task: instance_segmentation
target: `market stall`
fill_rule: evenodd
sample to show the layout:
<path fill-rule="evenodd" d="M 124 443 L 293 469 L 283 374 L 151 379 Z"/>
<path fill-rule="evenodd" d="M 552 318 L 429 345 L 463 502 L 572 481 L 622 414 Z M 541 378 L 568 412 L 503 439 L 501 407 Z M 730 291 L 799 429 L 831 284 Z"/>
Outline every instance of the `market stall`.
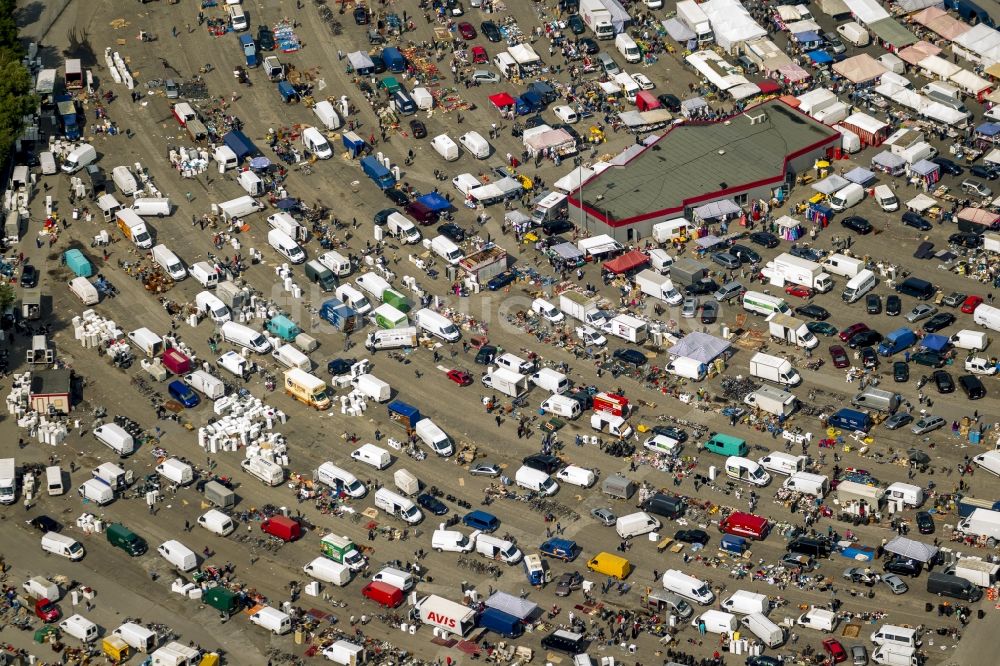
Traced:
<path fill-rule="evenodd" d="M 980 234 L 990 231 L 996 231 L 1000 226 L 1000 214 L 983 208 L 967 207 L 959 211 L 957 217 L 957 224 L 960 231 Z"/>
<path fill-rule="evenodd" d="M 365 53 L 361 51 L 354 51 L 347 54 L 348 63 L 353 71 L 359 75 L 364 76 L 375 72 L 375 68 L 374 61 Z"/>
<path fill-rule="evenodd" d="M 871 84 L 876 83 L 881 75 L 888 71 L 886 67 L 865 52 L 836 63 L 832 67 L 833 71 L 856 85 Z"/>
<path fill-rule="evenodd" d="M 805 234 L 805 229 L 802 223 L 795 219 L 787 215 L 783 215 L 774 221 L 775 232 L 781 239 L 795 242 Z"/>
<path fill-rule="evenodd" d="M 873 170 L 885 173 L 892 176 L 898 176 L 905 173 L 906 163 L 904 158 L 896 154 L 889 151 L 882 151 L 874 156 L 871 161 L 871 165 Z"/>
<path fill-rule="evenodd" d="M 761 27 L 752 17 L 742 3 L 737 0 L 708 0 L 700 5 L 710 21 L 714 34 L 716 44 L 729 54 L 736 54 L 746 42 L 767 36 L 767 30 Z"/>
<path fill-rule="evenodd" d="M 914 212 L 923 213 L 933 208 L 941 206 L 938 202 L 930 196 L 921 193 L 905 203 L 907 209 Z"/>
<path fill-rule="evenodd" d="M 617 275 L 629 274 L 647 266 L 649 263 L 649 256 L 638 250 L 633 250 L 614 259 L 604 262 L 603 267 L 606 270 Z"/>
<path fill-rule="evenodd" d="M 882 144 L 888 136 L 891 130 L 891 125 L 862 112 L 855 112 L 839 123 L 846 128 L 852 131 L 860 137 L 863 145 L 867 146 L 876 147 Z"/>
<path fill-rule="evenodd" d="M 908 172 L 910 181 L 918 183 L 928 189 L 933 185 L 940 180 L 940 166 L 937 164 L 928 160 L 921 160 L 909 166 Z"/>
<path fill-rule="evenodd" d="M 715 220 L 723 220 L 737 216 L 743 212 L 733 199 L 724 199 L 718 201 L 712 202 L 696 207 L 692 212 L 693 219 L 696 223 L 700 223 Z"/>
<path fill-rule="evenodd" d="M 811 188 L 827 196 L 831 195 L 847 186 L 850 182 L 840 175 L 832 174 L 825 178 L 811 184 Z"/>
<path fill-rule="evenodd" d="M 873 183 L 876 178 L 875 173 L 862 167 L 856 167 L 845 174 L 844 178 L 849 181 L 866 187 Z"/>
<path fill-rule="evenodd" d="M 896 55 L 902 60 L 910 65 L 916 65 L 922 60 L 928 57 L 938 55 L 943 50 L 932 43 L 921 40 L 899 51 Z"/>

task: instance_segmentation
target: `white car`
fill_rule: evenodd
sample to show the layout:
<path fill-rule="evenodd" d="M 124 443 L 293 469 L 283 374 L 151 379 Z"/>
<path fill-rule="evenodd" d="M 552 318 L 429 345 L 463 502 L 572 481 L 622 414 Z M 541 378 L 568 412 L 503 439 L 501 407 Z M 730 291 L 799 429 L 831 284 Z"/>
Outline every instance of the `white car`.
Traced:
<path fill-rule="evenodd" d="M 643 74 L 640 73 L 630 74 L 633 79 L 639 86 L 641 90 L 651 90 L 655 88 L 655 84 L 647 77 Z"/>
<path fill-rule="evenodd" d="M 489 70 L 483 69 L 478 69 L 473 72 L 472 79 L 473 81 L 481 83 L 497 83 L 501 80 L 498 74 Z"/>
<path fill-rule="evenodd" d="M 602 347 L 607 344 L 607 339 L 595 329 L 589 326 L 583 325 L 575 329 L 576 335 L 584 344 Z"/>
<path fill-rule="evenodd" d="M 580 118 L 578 113 L 571 107 L 566 105 L 555 106 L 553 111 L 558 118 L 563 122 L 567 124 L 574 124 L 578 122 Z"/>
<path fill-rule="evenodd" d="M 681 314 L 683 318 L 694 318 L 697 314 L 699 302 L 698 298 L 693 296 L 689 296 L 684 299 Z"/>

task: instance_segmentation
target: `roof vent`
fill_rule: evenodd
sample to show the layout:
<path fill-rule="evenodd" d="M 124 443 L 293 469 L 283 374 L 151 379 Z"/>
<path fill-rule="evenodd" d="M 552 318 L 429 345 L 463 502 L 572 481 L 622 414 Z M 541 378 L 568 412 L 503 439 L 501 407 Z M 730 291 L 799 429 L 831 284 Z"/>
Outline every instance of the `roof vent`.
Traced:
<path fill-rule="evenodd" d="M 718 151 L 718 155 L 722 156 L 726 154 L 724 153 L 727 152 L 723 149 L 719 149 Z"/>
<path fill-rule="evenodd" d="M 763 124 L 767 118 L 766 114 L 762 111 L 752 115 L 748 113 L 744 115 L 746 115 L 750 121 L 750 125 Z"/>

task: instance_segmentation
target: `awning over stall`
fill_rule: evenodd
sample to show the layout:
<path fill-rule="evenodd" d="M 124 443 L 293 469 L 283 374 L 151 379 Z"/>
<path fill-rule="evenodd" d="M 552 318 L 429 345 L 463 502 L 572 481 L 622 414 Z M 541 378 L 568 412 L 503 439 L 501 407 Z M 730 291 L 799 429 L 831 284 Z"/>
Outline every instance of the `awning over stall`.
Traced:
<path fill-rule="evenodd" d="M 616 274 L 624 274 L 638 269 L 649 264 L 649 257 L 645 254 L 638 250 L 633 250 L 625 254 L 616 258 L 603 263 L 604 268 Z"/>
<path fill-rule="evenodd" d="M 927 563 L 934 559 L 940 548 L 936 546 L 902 536 L 898 536 L 890 541 L 884 546 L 884 550 L 905 558 Z"/>
<path fill-rule="evenodd" d="M 729 341 L 704 333 L 695 331 L 687 334 L 677 343 L 668 350 L 668 354 L 673 357 L 680 357 L 691 358 L 701 363 L 708 364 L 728 350 L 730 346 Z"/>
<path fill-rule="evenodd" d="M 713 219 L 741 213 L 740 207 L 732 199 L 726 199 L 702 205 L 694 209 L 693 214 L 697 217 L 703 220 Z"/>

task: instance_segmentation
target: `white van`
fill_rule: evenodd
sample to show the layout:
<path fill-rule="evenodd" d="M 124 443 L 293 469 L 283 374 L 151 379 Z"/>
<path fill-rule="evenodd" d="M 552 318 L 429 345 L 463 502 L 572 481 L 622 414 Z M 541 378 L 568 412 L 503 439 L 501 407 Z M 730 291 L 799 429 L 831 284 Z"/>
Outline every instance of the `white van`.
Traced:
<path fill-rule="evenodd" d="M 233 30 L 237 32 L 248 30 L 249 26 L 249 22 L 244 11 L 240 5 L 235 5 L 231 4 L 226 6 L 226 10 Z"/>
<path fill-rule="evenodd" d="M 876 646 L 876 648 L 872 653 L 872 659 L 873 663 L 883 666 L 918 666 L 922 663 L 920 659 L 916 654 L 916 648 L 905 648 L 887 645 Z"/>
<path fill-rule="evenodd" d="M 874 273 L 870 270 L 864 269 L 848 281 L 842 294 L 842 300 L 848 303 L 854 303 L 877 286 L 877 279 Z"/>
<path fill-rule="evenodd" d="M 569 390 L 570 386 L 569 380 L 565 374 L 549 368 L 543 368 L 531 376 L 531 381 L 537 386 L 555 394 L 562 394 Z"/>
<path fill-rule="evenodd" d="M 108 423 L 100 426 L 93 431 L 96 438 L 121 456 L 127 456 L 134 452 L 134 441 L 131 435 L 120 426 L 113 423 Z"/>
<path fill-rule="evenodd" d="M 291 617 L 287 614 L 269 606 L 266 606 L 249 616 L 250 622 L 262 627 L 277 635 L 282 635 L 287 633 L 292 629 Z"/>
<path fill-rule="evenodd" d="M 683 446 L 680 441 L 663 434 L 655 434 L 644 441 L 644 448 L 655 453 L 662 454 L 669 456 L 678 456 Z"/>
<path fill-rule="evenodd" d="M 851 183 L 829 197 L 828 202 L 830 207 L 835 211 L 843 211 L 861 202 L 865 196 L 865 192 L 864 187 L 856 183 Z"/>
<path fill-rule="evenodd" d="M 491 152 L 491 147 L 487 140 L 475 131 L 470 131 L 460 137 L 459 141 L 472 155 L 478 159 L 484 159 L 488 158 Z"/>
<path fill-rule="evenodd" d="M 451 240 L 443 235 L 439 235 L 429 241 L 431 249 L 439 256 L 450 264 L 455 265 L 459 263 L 465 256 L 460 247 Z"/>
<path fill-rule="evenodd" d="M 333 561 L 320 555 L 308 563 L 302 568 L 305 573 L 318 580 L 336 585 L 341 587 L 349 583 L 351 579 L 351 571 L 350 567 L 344 564 Z"/>
<path fill-rule="evenodd" d="M 187 278 L 187 271 L 181 261 L 173 251 L 163 244 L 158 244 L 152 248 L 152 255 L 153 259 L 169 276 L 172 280 L 179 281 Z"/>
<path fill-rule="evenodd" d="M 71 174 L 76 172 L 97 160 L 97 153 L 95 148 L 90 144 L 81 144 L 75 148 L 63 159 L 62 170 L 64 173 Z"/>
<path fill-rule="evenodd" d="M 448 342 L 456 342 L 461 338 L 461 333 L 451 320 L 436 312 L 427 308 L 423 308 L 415 313 L 414 318 L 414 323 L 420 328 L 434 336 L 442 339 Z"/>
<path fill-rule="evenodd" d="M 185 572 L 193 570 L 197 567 L 197 557 L 195 553 L 178 541 L 174 540 L 169 540 L 158 546 L 157 551 L 165 560 L 178 569 Z"/>
<path fill-rule="evenodd" d="M 272 357 L 282 365 L 287 368 L 297 368 L 307 372 L 312 371 L 312 363 L 308 356 L 306 355 L 291 343 L 287 343 L 272 352 Z"/>
<path fill-rule="evenodd" d="M 84 305 L 94 305 L 100 302 L 100 295 L 93 283 L 86 277 L 76 277 L 69 281 L 68 287 L 71 292 L 79 298 Z"/>
<path fill-rule="evenodd" d="M 740 619 L 740 625 L 744 627 L 755 635 L 769 648 L 777 648 L 785 642 L 785 634 L 784 630 L 761 613 L 752 613 L 745 616 Z"/>
<path fill-rule="evenodd" d="M 442 457 L 448 457 L 454 453 L 454 445 L 446 433 L 429 418 L 423 418 L 415 425 L 415 433 L 420 440 L 436 454 Z"/>
<path fill-rule="evenodd" d="M 407 592 L 414 588 L 416 583 L 414 576 L 407 572 L 393 567 L 384 567 L 372 577 L 372 581 L 383 582 L 403 591 Z"/>
<path fill-rule="evenodd" d="M 114 491 L 108 484 L 98 479 L 93 478 L 87 480 L 77 488 L 78 494 L 85 500 L 93 503 L 100 507 L 110 503 L 114 500 Z"/>
<path fill-rule="evenodd" d="M 345 304 L 352 308 L 358 315 L 363 315 L 372 310 L 372 306 L 369 300 L 359 290 L 348 284 L 340 284 L 335 291 L 335 296 Z"/>
<path fill-rule="evenodd" d="M 304 263 L 306 259 L 306 255 L 300 245 L 296 242 L 286 233 L 278 229 L 271 229 L 268 233 L 268 244 L 280 254 L 294 264 L 299 264 Z"/>
<path fill-rule="evenodd" d="M 433 138 L 430 143 L 438 154 L 447 161 L 454 161 L 458 159 L 459 155 L 458 145 L 446 134 L 442 134 Z"/>
<path fill-rule="evenodd" d="M 41 537 L 41 549 L 45 552 L 61 556 L 73 561 L 81 560 L 85 554 L 84 547 L 77 541 L 70 537 L 54 532 L 48 532 Z"/>
<path fill-rule="evenodd" d="M 559 310 L 553 304 L 546 300 L 541 298 L 536 298 L 532 303 L 531 310 L 540 315 L 547 321 L 551 323 L 559 323 L 565 321 L 565 314 Z"/>
<path fill-rule="evenodd" d="M 325 128 L 332 131 L 340 128 L 341 122 L 338 114 L 332 103 L 327 100 L 321 100 L 314 105 L 313 110 L 314 113 Z"/>
<path fill-rule="evenodd" d="M 211 289 L 216 287 L 219 281 L 219 277 L 214 267 L 207 262 L 198 262 L 190 267 L 190 273 L 193 278 L 206 289 Z"/>
<path fill-rule="evenodd" d="M 157 639 L 156 633 L 149 629 L 139 624 L 131 622 L 127 622 L 112 631 L 112 635 L 120 638 L 127 644 L 137 651 L 144 653 L 148 653 L 156 647 Z"/>
<path fill-rule="evenodd" d="M 547 413 L 551 413 L 566 419 L 576 419 L 582 412 L 580 402 L 572 398 L 562 395 L 552 395 L 540 404 L 540 409 Z"/>
<path fill-rule="evenodd" d="M 725 462 L 725 469 L 727 476 L 733 479 L 761 487 L 768 485 L 771 479 L 770 474 L 758 463 L 747 458 L 736 456 L 729 456 Z"/>
<path fill-rule="evenodd" d="M 637 95 L 641 89 L 637 82 L 631 76 L 625 72 L 618 72 L 612 77 L 612 82 L 619 86 L 621 92 L 629 103 L 635 103 Z"/>
<path fill-rule="evenodd" d="M 134 199 L 131 208 L 136 214 L 143 216 L 151 216 L 160 217 L 169 216 L 173 209 L 170 199 L 165 197 L 142 197 Z"/>
<path fill-rule="evenodd" d="M 358 480 L 356 476 L 331 462 L 324 462 L 317 469 L 315 475 L 316 480 L 332 488 L 339 489 L 350 497 L 355 498 L 363 498 L 367 493 L 367 488 L 363 483 Z"/>
<path fill-rule="evenodd" d="M 48 466 L 46 469 L 46 487 L 48 496 L 56 496 L 61 495 L 65 492 L 65 488 L 63 484 L 63 472 L 59 466 Z"/>
<path fill-rule="evenodd" d="M 177 458 L 168 458 L 154 468 L 157 473 L 174 484 L 180 486 L 184 486 L 193 482 L 194 478 L 194 471 L 191 465 L 182 461 Z"/>
<path fill-rule="evenodd" d="M 219 323 L 223 323 L 231 320 L 231 314 L 228 308 L 222 300 L 209 291 L 205 290 L 198 293 L 195 300 L 197 311 L 201 314 L 207 315 L 213 322 Z"/>
<path fill-rule="evenodd" d="M 758 460 L 759 464 L 771 473 L 781 474 L 787 476 L 803 471 L 808 461 L 807 456 L 802 455 L 794 456 L 784 452 L 774 451 Z"/>
<path fill-rule="evenodd" d="M 413 525 L 418 524 L 423 518 L 423 514 L 414 502 L 405 497 L 386 488 L 381 488 L 376 491 L 374 496 L 375 506 L 390 515 L 397 516 L 407 523 Z"/>
<path fill-rule="evenodd" d="M 744 615 L 754 613 L 767 614 L 770 610 L 770 604 L 767 595 L 752 592 L 745 590 L 738 590 L 729 597 L 721 602 L 721 608 L 733 613 Z"/>
<path fill-rule="evenodd" d="M 505 51 L 496 54 L 493 61 L 502 75 L 508 79 L 520 75 L 520 67 L 510 54 Z"/>
<path fill-rule="evenodd" d="M 366 443 L 351 453 L 351 458 L 370 465 L 378 469 L 384 469 L 391 465 L 392 459 L 388 451 L 370 443 Z"/>
<path fill-rule="evenodd" d="M 559 486 L 548 474 L 539 470 L 522 465 L 515 473 L 515 485 L 550 496 L 558 492 Z"/>
<path fill-rule="evenodd" d="M 754 291 L 748 291 L 743 294 L 742 305 L 745 310 L 752 313 L 767 316 L 775 313 L 790 314 L 790 308 L 784 300 L 778 297 Z"/>
<path fill-rule="evenodd" d="M 661 525 L 660 521 L 642 510 L 634 513 L 619 517 L 616 522 L 616 530 L 619 536 L 624 539 L 642 535 L 658 530 Z"/>
<path fill-rule="evenodd" d="M 476 552 L 490 559 L 498 559 L 506 563 L 511 565 L 515 564 L 521 560 L 523 556 L 522 552 L 513 542 L 501 538 L 486 534 L 478 534 L 475 541 Z"/>
<path fill-rule="evenodd" d="M 623 31 L 615 36 L 615 44 L 617 49 L 625 58 L 626 62 L 633 63 L 641 62 L 642 56 L 640 50 L 633 38 Z"/>
<path fill-rule="evenodd" d="M 662 576 L 662 584 L 667 591 L 677 594 L 684 598 L 702 605 L 709 605 L 714 599 L 714 594 L 707 583 L 680 571 L 671 569 L 664 572 Z"/>
<path fill-rule="evenodd" d="M 217 208 L 223 219 L 227 223 L 235 218 L 243 218 L 264 209 L 264 204 L 248 195 L 244 195 L 218 204 Z"/>
<path fill-rule="evenodd" d="M 508 352 L 501 355 L 494 360 L 497 366 L 518 374 L 526 375 L 534 370 L 535 366 L 533 362 L 525 360 L 514 354 Z"/>
<path fill-rule="evenodd" d="M 333 155 L 333 151 L 330 144 L 320 131 L 314 127 L 307 127 L 302 134 L 302 143 L 307 153 L 314 155 L 319 159 L 330 159 Z"/>
<path fill-rule="evenodd" d="M 223 397 L 226 391 L 224 382 L 217 377 L 201 369 L 198 369 L 184 376 L 184 381 L 194 390 L 213 401 Z"/>
<path fill-rule="evenodd" d="M 883 211 L 890 212 L 898 210 L 899 206 L 899 201 L 892 189 L 887 185 L 881 184 L 874 187 L 874 197 L 877 203 Z"/>
<path fill-rule="evenodd" d="M 596 481 L 596 474 L 591 470 L 575 465 L 568 465 L 556 473 L 556 478 L 566 483 L 585 488 L 591 487 Z"/>
<path fill-rule="evenodd" d="M 885 624 L 870 635 L 871 642 L 876 645 L 890 645 L 895 647 L 912 648 L 917 647 L 916 630 L 912 628 L 889 624 Z"/>
<path fill-rule="evenodd" d="M 704 625 L 706 632 L 710 633 L 730 635 L 736 631 L 739 624 L 735 615 L 722 611 L 711 609 L 694 618 L 691 622 L 691 626 L 699 628 Z"/>
<path fill-rule="evenodd" d="M 319 263 L 331 271 L 336 277 L 343 277 L 347 276 L 351 273 L 352 267 L 350 261 L 338 252 L 332 250 L 326 252 L 318 257 Z"/>
<path fill-rule="evenodd" d="M 466 535 L 460 531 L 443 529 L 444 524 L 442 523 L 440 528 L 434 531 L 432 535 L 432 548 L 438 552 L 442 552 L 446 551 L 450 552 L 469 553 L 475 546 L 477 537 L 480 535 L 480 531 L 475 531 L 470 535 Z"/>
<path fill-rule="evenodd" d="M 796 472 L 789 476 L 782 485 L 783 488 L 814 496 L 822 499 L 829 491 L 829 481 L 827 477 L 823 475 L 804 472 Z"/>
<path fill-rule="evenodd" d="M 112 180 L 122 194 L 126 196 L 132 196 L 138 188 L 138 184 L 135 177 L 127 166 L 117 166 L 112 169 Z"/>
<path fill-rule="evenodd" d="M 55 157 L 51 151 L 44 151 L 38 154 L 41 173 L 43 175 L 52 175 L 56 174 L 58 170 L 56 166 Z"/>
<path fill-rule="evenodd" d="M 79 614 L 75 614 L 59 622 L 59 627 L 64 633 L 77 639 L 84 643 L 88 643 L 97 639 L 99 630 L 97 625 Z"/>
<path fill-rule="evenodd" d="M 216 509 L 211 509 L 197 519 L 198 524 L 209 531 L 223 537 L 227 536 L 235 530 L 236 526 L 231 517 Z"/>
<path fill-rule="evenodd" d="M 258 353 L 263 354 L 270 352 L 272 348 L 271 344 L 264 335 L 244 325 L 231 321 L 227 321 L 220 327 L 219 331 L 224 341 L 246 348 Z"/>

